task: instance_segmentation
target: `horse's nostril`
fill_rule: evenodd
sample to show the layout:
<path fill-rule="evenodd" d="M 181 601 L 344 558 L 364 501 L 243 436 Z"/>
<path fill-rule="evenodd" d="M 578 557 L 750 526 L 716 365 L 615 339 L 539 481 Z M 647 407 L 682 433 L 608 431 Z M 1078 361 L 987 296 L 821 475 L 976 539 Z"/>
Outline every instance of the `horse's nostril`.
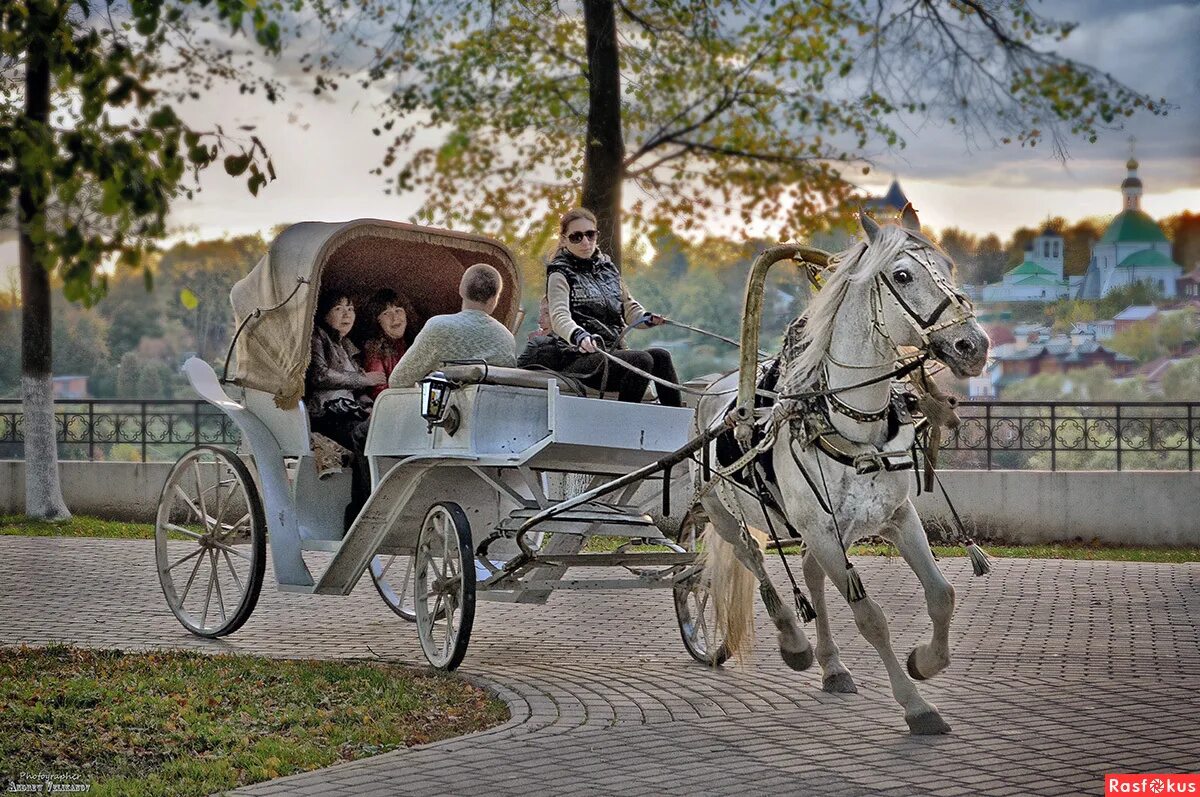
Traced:
<path fill-rule="evenodd" d="M 968 355 L 974 352 L 975 346 L 973 342 L 966 338 L 962 338 L 955 341 L 954 347 L 957 352 L 964 355 Z"/>

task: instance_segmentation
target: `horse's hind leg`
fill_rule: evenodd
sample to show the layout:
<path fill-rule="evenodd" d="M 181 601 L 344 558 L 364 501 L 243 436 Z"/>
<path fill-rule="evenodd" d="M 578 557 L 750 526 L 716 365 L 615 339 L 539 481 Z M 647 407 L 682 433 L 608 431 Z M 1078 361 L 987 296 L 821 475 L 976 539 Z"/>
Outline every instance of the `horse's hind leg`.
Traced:
<path fill-rule="evenodd" d="M 916 646 L 907 659 L 907 670 L 914 679 L 923 680 L 934 676 L 946 668 L 950 662 L 948 631 L 955 604 L 955 592 L 941 572 L 933 558 L 923 526 L 911 502 L 907 500 L 893 515 L 889 528 L 884 531 L 884 537 L 894 542 L 905 560 L 917 575 L 924 589 L 928 611 L 933 623 L 933 633 L 930 643 Z"/>
<path fill-rule="evenodd" d="M 823 671 L 823 690 L 830 693 L 857 693 L 857 688 L 849 670 L 840 662 L 839 649 L 832 637 L 830 629 L 824 590 L 825 574 L 818 559 L 806 549 L 803 559 L 803 573 L 816 615 L 815 621 L 817 637 L 817 642 L 815 648 L 817 660 Z"/>
<path fill-rule="evenodd" d="M 722 511 L 710 512 L 710 519 L 723 538 L 732 543 L 739 562 L 753 573 L 759 583 L 759 591 L 771 619 L 778 631 L 781 657 L 791 669 L 799 671 L 807 670 L 814 661 L 813 649 L 803 630 L 795 611 L 789 603 L 782 600 L 767 573 L 761 548 L 747 529 L 722 507 Z"/>
<path fill-rule="evenodd" d="M 834 528 L 828 527 L 814 529 L 805 539 L 811 555 L 815 556 L 831 580 L 849 603 L 854 615 L 856 625 L 863 636 L 877 651 L 887 671 L 894 697 L 904 709 L 905 719 L 912 733 L 918 735 L 941 734 L 949 731 L 949 726 L 941 717 L 935 706 L 923 698 L 897 658 L 891 643 L 886 617 L 876 602 L 868 595 L 856 601 L 848 601 L 848 578 L 843 550 Z"/>

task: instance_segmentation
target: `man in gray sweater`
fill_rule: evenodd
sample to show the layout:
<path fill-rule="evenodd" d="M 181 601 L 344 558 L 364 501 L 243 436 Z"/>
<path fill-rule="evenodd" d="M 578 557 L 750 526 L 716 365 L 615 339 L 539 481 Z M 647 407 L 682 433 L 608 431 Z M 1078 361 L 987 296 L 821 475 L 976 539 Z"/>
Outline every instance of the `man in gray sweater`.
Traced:
<path fill-rule="evenodd" d="M 501 274 L 492 265 L 477 263 L 466 270 L 460 283 L 459 292 L 462 299 L 462 310 L 455 314 L 435 316 L 429 320 L 393 370 L 387 382 L 391 388 L 411 387 L 448 360 L 481 360 L 493 366 L 516 367 L 514 337 L 502 324 L 491 316 L 496 307 L 503 284 Z"/>

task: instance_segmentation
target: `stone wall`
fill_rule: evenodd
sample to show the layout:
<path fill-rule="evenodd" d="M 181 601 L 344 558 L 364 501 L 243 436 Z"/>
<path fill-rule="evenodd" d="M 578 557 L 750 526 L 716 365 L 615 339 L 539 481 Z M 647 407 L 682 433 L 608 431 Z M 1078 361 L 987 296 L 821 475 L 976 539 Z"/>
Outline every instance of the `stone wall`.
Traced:
<path fill-rule="evenodd" d="M 1040 471 L 943 471 L 942 478 L 959 511 L 981 538 L 1023 543 L 1081 540 L 1127 545 L 1200 547 L 1200 514 L 1197 510 L 1200 473 L 1128 471 L 1124 472 Z M 151 520 L 171 463 L 62 462 L 61 475 L 66 502 L 74 513 L 126 520 Z M 24 462 L 0 460 L 0 514 L 20 514 L 24 501 Z M 917 497 L 917 508 L 927 520 L 949 521 L 950 517 L 939 491 Z"/>

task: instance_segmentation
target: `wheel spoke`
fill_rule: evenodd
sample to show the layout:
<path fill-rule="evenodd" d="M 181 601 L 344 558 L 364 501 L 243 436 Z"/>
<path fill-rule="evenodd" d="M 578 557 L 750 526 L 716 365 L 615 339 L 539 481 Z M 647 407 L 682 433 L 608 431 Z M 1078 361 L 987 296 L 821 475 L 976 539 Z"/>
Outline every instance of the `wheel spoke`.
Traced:
<path fill-rule="evenodd" d="M 172 523 L 164 523 L 164 526 L 169 530 L 176 533 L 182 534 L 193 539 L 198 540 L 203 539 L 203 535 Z"/>
<path fill-rule="evenodd" d="M 183 592 L 179 599 L 180 608 L 182 609 L 188 593 L 198 572 L 200 566 L 203 561 L 203 558 L 198 558 L 191 574 L 190 575 Z M 208 549 L 204 548 L 197 549 L 202 553 Z"/>
<path fill-rule="evenodd" d="M 223 507 L 221 493 L 222 480 L 219 471 L 218 473 L 217 480 L 214 486 L 215 506 L 214 511 L 213 522 L 214 530 L 220 531 L 220 523 L 223 517 Z"/>
<path fill-rule="evenodd" d="M 198 520 L 204 521 L 204 516 L 200 509 L 188 494 L 184 490 L 181 485 L 177 484 L 175 486 L 175 490 L 195 515 Z"/>
<path fill-rule="evenodd" d="M 241 551 L 236 548 L 214 540 L 209 543 L 214 547 L 229 554 L 232 554 L 240 557 L 248 561 L 252 561 L 251 556 Z"/>
<path fill-rule="evenodd" d="M 394 563 L 397 557 L 396 555 L 392 555 L 381 569 L 381 570 L 377 577 L 377 580 L 382 581 L 391 567 Z"/>
<path fill-rule="evenodd" d="M 218 555 L 216 550 L 211 551 L 211 577 L 212 581 L 215 585 L 218 604 L 221 616 L 222 623 L 227 622 L 227 617 L 224 606 L 223 600 L 223 596 L 219 581 L 218 562 Z"/>
<path fill-rule="evenodd" d="M 221 552 L 238 589 L 239 593 L 239 597 L 244 594 L 245 589 L 233 565 L 228 551 L 222 550 Z"/>
<path fill-rule="evenodd" d="M 207 618 L 211 602 L 213 590 L 213 579 L 210 577 L 208 584 L 203 612 L 200 626 L 203 628 L 207 628 Z"/>
<path fill-rule="evenodd" d="M 405 569 L 405 571 L 399 595 L 404 596 L 408 594 L 408 585 L 414 573 L 415 567 L 411 559 Z"/>
<path fill-rule="evenodd" d="M 168 572 L 188 560 L 203 553 L 206 549 L 203 547 L 198 547 L 192 552 L 185 555 L 172 564 L 167 567 L 164 572 Z"/>
<path fill-rule="evenodd" d="M 193 468 L 195 476 L 197 491 L 197 501 L 201 513 L 200 517 L 204 524 L 206 532 L 210 531 L 209 518 L 204 499 L 204 491 L 202 487 L 202 481 L 199 466 L 199 458 L 193 460 Z"/>

